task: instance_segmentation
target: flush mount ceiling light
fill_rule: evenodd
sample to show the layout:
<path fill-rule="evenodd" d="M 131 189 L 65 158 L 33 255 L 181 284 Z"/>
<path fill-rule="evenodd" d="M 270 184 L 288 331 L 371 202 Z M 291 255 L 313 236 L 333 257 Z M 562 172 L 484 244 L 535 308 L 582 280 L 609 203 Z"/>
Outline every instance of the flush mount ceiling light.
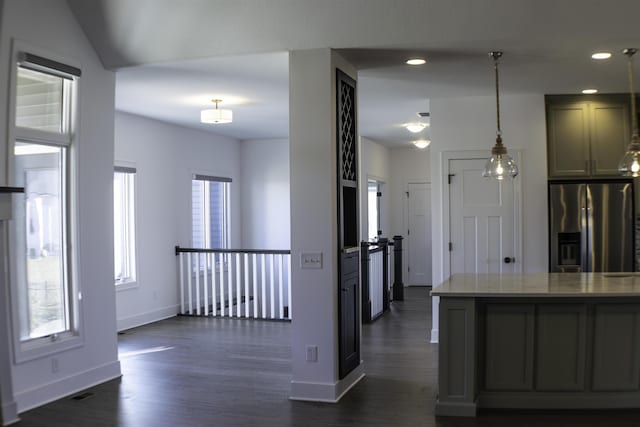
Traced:
<path fill-rule="evenodd" d="M 215 109 L 206 109 L 201 111 L 201 122 L 211 124 L 217 124 L 232 123 L 232 110 L 226 109 L 219 109 L 218 104 L 223 101 L 219 99 L 213 99 L 212 102 L 214 102 L 216 106 Z"/>
<path fill-rule="evenodd" d="M 500 117 L 499 88 L 498 63 L 503 52 L 495 51 L 488 54 L 494 59 L 495 82 L 496 94 L 496 119 L 497 125 L 496 138 L 496 142 L 491 151 L 491 157 L 487 160 L 483 174 L 484 177 L 494 178 L 498 180 L 502 180 L 506 176 L 514 178 L 518 173 L 518 168 L 514 161 L 507 153 L 507 148 L 503 145 L 501 135 Z"/>
<path fill-rule="evenodd" d="M 601 60 L 607 59 L 611 58 L 612 54 L 609 52 L 596 52 L 591 55 L 592 59 Z"/>
<path fill-rule="evenodd" d="M 426 63 L 426 60 L 422 58 L 411 58 L 406 61 L 406 64 L 411 65 L 422 65 Z"/>
<path fill-rule="evenodd" d="M 598 90 L 596 89 L 583 89 L 582 92 L 584 94 L 594 94 L 598 92 Z"/>
<path fill-rule="evenodd" d="M 429 146 L 431 142 L 430 140 L 415 140 L 417 141 L 413 141 L 413 143 L 417 148 L 422 149 L 423 149 Z"/>
<path fill-rule="evenodd" d="M 618 170 L 623 176 L 627 176 L 636 177 L 640 176 L 640 138 L 638 128 L 638 118 L 636 112 L 636 106 L 633 79 L 633 72 L 632 57 L 638 50 L 634 48 L 628 48 L 623 50 L 623 52 L 628 58 L 628 75 L 630 91 L 631 107 L 631 111 L 632 133 L 631 140 L 628 146 L 625 154 L 619 163 Z"/>
<path fill-rule="evenodd" d="M 405 127 L 409 132 L 413 133 L 417 133 L 421 132 L 424 128 L 428 126 L 428 124 L 424 123 L 409 123 L 405 125 Z"/>

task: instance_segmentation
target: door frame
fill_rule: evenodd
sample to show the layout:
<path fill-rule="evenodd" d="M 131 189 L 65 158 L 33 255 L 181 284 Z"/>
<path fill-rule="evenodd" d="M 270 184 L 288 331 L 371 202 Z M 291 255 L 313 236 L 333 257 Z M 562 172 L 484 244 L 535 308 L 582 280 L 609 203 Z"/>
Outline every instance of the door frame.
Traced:
<path fill-rule="evenodd" d="M 450 268 L 451 258 L 448 246 L 450 233 L 450 185 L 448 184 L 449 164 L 451 160 L 487 159 L 489 155 L 489 150 L 463 150 L 461 151 L 445 151 L 441 153 L 441 168 L 442 174 L 441 178 L 442 188 L 442 226 L 440 238 L 441 242 L 442 260 L 441 270 L 442 274 L 441 280 L 444 280 L 450 276 Z M 524 265 L 522 255 L 522 199 L 521 195 L 522 187 L 521 181 L 522 169 L 522 154 L 521 150 L 514 149 L 509 151 L 519 167 L 519 175 L 515 178 L 514 183 L 514 256 L 520 272 L 524 270 Z"/>

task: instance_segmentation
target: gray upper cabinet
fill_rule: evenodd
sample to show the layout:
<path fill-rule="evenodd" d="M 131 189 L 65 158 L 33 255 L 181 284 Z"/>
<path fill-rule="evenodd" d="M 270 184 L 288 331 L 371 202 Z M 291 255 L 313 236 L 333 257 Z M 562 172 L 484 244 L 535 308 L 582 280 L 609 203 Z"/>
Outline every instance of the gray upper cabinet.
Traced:
<path fill-rule="evenodd" d="M 627 95 L 610 95 L 580 96 L 550 95 L 546 96 L 548 160 L 548 172 L 550 178 L 593 177 L 605 176 L 618 177 L 617 166 L 625 151 L 630 138 L 629 103 Z"/>

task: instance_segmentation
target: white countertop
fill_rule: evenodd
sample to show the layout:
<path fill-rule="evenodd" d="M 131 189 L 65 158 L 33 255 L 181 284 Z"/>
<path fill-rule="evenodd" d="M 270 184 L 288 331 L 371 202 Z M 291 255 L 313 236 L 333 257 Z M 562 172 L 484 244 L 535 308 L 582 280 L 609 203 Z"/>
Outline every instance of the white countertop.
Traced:
<path fill-rule="evenodd" d="M 640 273 L 548 273 L 506 274 L 454 274 L 432 290 L 431 295 L 436 296 L 459 297 L 603 297 L 633 296 L 640 297 Z"/>

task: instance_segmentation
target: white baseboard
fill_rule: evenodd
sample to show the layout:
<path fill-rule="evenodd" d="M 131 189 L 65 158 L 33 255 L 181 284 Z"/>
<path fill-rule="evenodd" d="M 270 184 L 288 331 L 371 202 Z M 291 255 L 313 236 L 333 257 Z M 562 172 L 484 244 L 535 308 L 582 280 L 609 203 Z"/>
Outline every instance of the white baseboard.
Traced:
<path fill-rule="evenodd" d="M 117 330 L 121 331 L 144 325 L 176 316 L 179 311 L 180 307 L 176 304 L 159 309 L 123 318 L 117 320 Z"/>
<path fill-rule="evenodd" d="M 114 361 L 83 372 L 78 373 L 38 387 L 15 394 L 15 398 L 18 412 L 21 413 L 86 389 L 121 376 L 120 361 Z"/>
<path fill-rule="evenodd" d="M 332 383 L 313 383 L 307 382 L 291 381 L 291 391 L 290 400 L 322 402 L 331 403 L 336 403 L 354 386 L 365 376 L 364 369 L 364 364 L 360 362 L 360 365 L 356 368 L 343 379 Z"/>
<path fill-rule="evenodd" d="M 432 329 L 431 332 L 431 338 L 430 342 L 433 343 L 438 343 L 439 341 L 439 329 Z"/>
<path fill-rule="evenodd" d="M 18 415 L 17 405 L 15 401 L 11 401 L 11 402 L 3 404 L 0 413 L 1 417 L 0 421 L 0 425 L 7 426 L 15 423 L 21 420 Z"/>

